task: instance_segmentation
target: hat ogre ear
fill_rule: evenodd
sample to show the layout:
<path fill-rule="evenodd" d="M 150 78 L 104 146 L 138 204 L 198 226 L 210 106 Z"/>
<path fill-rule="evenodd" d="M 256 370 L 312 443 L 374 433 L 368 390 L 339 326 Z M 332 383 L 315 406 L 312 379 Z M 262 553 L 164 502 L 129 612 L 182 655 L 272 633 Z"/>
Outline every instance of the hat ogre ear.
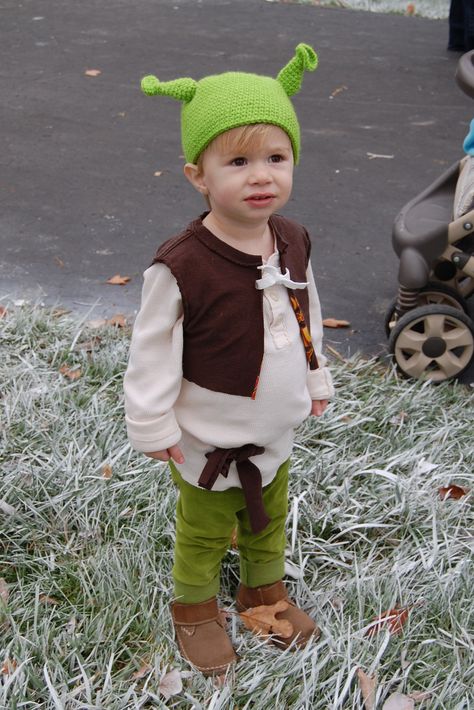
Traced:
<path fill-rule="evenodd" d="M 287 95 L 291 96 L 295 94 L 300 90 L 305 70 L 310 71 L 314 71 L 318 65 L 318 58 L 316 52 L 308 44 L 300 43 L 295 50 L 295 55 L 279 73 L 276 80 L 282 85 Z"/>
<path fill-rule="evenodd" d="M 144 93 L 148 95 L 166 95 L 186 103 L 192 100 L 196 90 L 197 82 L 190 78 L 182 78 L 166 82 L 160 82 L 156 76 L 148 75 L 141 80 L 141 88 Z"/>

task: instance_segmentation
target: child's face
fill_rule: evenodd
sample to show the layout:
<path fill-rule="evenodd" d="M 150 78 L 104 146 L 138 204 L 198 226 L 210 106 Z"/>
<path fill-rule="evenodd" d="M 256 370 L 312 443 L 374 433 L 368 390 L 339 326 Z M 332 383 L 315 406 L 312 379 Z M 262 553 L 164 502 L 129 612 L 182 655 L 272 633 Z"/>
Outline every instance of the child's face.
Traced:
<path fill-rule="evenodd" d="M 292 148 L 288 135 L 277 126 L 267 126 L 259 141 L 251 141 L 248 147 L 241 148 L 233 146 L 232 134 L 241 130 L 237 128 L 227 132 L 223 141 L 220 136 L 207 148 L 203 156 L 201 169 L 194 173 L 193 178 L 184 170 L 194 186 L 207 197 L 214 215 L 222 220 L 236 224 L 250 224 L 267 219 L 286 204 L 291 194 L 294 162 Z"/>

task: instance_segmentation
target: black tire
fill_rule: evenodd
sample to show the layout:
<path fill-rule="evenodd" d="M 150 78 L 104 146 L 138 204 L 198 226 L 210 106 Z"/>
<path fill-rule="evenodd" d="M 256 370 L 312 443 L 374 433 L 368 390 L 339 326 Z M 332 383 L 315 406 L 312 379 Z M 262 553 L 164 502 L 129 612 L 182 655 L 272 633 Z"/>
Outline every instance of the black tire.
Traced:
<path fill-rule="evenodd" d="M 460 310 L 444 305 L 428 305 L 413 309 L 401 317 L 391 331 L 388 344 L 388 348 L 398 368 L 405 376 L 416 379 L 426 379 L 435 382 L 441 382 L 459 376 L 470 364 L 474 356 L 474 322 Z"/>
<path fill-rule="evenodd" d="M 460 310 L 465 313 L 469 313 L 469 307 L 467 301 L 455 289 L 438 282 L 430 282 L 424 288 L 420 290 L 417 302 L 417 307 L 421 307 L 434 304 L 446 305 Z M 395 297 L 386 311 L 384 323 L 385 331 L 388 338 L 392 329 L 390 325 L 394 321 L 395 309 L 398 301 Z"/>

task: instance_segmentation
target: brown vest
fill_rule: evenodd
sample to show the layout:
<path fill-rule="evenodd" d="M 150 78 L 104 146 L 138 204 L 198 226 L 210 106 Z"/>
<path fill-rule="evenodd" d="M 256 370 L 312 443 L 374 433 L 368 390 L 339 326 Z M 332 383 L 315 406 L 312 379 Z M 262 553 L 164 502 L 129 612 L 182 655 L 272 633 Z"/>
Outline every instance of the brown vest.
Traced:
<path fill-rule="evenodd" d="M 192 382 L 213 391 L 255 398 L 264 350 L 263 292 L 255 287 L 255 281 L 261 277 L 262 257 L 241 252 L 214 236 L 201 222 L 206 213 L 190 224 L 184 232 L 166 241 L 157 252 L 152 263 L 163 263 L 170 269 L 178 284 L 183 301 L 184 321 L 183 377 Z M 309 236 L 303 226 L 275 214 L 269 221 L 280 256 L 281 272 L 289 269 L 292 281 L 305 282 L 310 250 Z M 312 350 L 309 328 L 310 324 L 308 290 L 302 289 L 297 291 L 289 290 L 290 297 L 301 331 L 311 369 L 317 368 L 316 357 L 311 360 L 308 347 Z"/>

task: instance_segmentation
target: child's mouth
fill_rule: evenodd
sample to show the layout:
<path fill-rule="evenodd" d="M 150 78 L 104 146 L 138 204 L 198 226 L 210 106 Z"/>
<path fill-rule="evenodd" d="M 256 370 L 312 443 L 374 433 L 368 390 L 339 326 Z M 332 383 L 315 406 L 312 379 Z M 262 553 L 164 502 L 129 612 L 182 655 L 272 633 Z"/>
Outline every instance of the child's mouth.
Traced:
<path fill-rule="evenodd" d="M 258 194 L 252 195 L 246 198 L 245 201 L 253 205 L 262 206 L 268 205 L 273 200 L 275 196 L 273 194 L 269 194 Z"/>

